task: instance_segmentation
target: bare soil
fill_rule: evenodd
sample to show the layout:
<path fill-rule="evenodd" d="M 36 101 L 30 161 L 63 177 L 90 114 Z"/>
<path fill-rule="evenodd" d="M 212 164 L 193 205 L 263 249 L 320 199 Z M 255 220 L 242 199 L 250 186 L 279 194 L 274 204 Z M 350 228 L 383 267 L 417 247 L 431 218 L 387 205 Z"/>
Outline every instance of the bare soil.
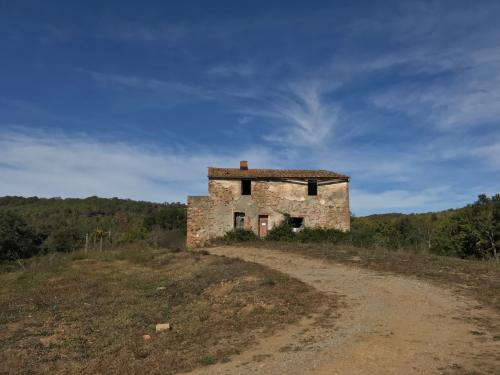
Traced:
<path fill-rule="evenodd" d="M 303 281 L 333 299 L 340 299 L 342 307 L 337 310 L 329 310 L 326 315 L 311 315 L 270 337 L 260 340 L 257 345 L 237 356 L 233 356 L 230 362 L 211 366 L 194 372 L 196 374 L 360 374 L 500 374 L 500 336 L 497 328 L 500 317 L 495 307 L 496 303 L 489 305 L 449 287 L 443 288 L 420 278 L 387 273 L 331 261 L 273 249 L 227 246 L 211 248 L 211 253 L 259 263 Z M 360 256 L 351 260 L 352 265 L 364 260 Z"/>

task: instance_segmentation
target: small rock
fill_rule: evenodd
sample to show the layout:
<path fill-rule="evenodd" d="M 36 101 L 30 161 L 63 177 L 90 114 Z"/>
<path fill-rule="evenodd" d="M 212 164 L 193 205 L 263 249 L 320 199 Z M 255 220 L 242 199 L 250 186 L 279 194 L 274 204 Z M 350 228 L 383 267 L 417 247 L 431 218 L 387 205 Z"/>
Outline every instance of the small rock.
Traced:
<path fill-rule="evenodd" d="M 157 287 L 156 290 L 159 291 L 164 290 L 167 288 L 163 286 L 159 286 L 161 287 Z"/>
<path fill-rule="evenodd" d="M 169 323 L 165 323 L 161 324 L 156 324 L 156 332 L 161 332 L 166 331 L 171 329 L 171 327 Z"/>
<path fill-rule="evenodd" d="M 147 334 L 143 335 L 143 337 L 144 341 L 148 341 L 151 340 L 151 336 L 148 334 Z"/>

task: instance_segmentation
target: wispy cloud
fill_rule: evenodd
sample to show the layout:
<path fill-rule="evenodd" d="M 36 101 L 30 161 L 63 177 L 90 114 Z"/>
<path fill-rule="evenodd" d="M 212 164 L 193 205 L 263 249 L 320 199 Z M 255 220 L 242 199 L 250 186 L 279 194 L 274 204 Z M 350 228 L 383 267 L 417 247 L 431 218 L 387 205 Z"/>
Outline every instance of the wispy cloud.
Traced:
<path fill-rule="evenodd" d="M 486 144 L 486 145 L 473 148 L 470 152 L 472 155 L 484 160 L 495 170 L 500 170 L 500 140 L 499 142 Z"/>
<path fill-rule="evenodd" d="M 458 72 L 454 78 L 449 77 L 429 83 L 420 83 L 404 84 L 394 88 L 390 88 L 385 92 L 375 94 L 371 99 L 376 106 L 393 111 L 400 111 L 404 112 L 420 121 L 425 121 L 440 130 L 476 128 L 492 122 L 497 122 L 500 116 L 500 64 L 496 66 L 478 66 L 463 72 Z"/>
<path fill-rule="evenodd" d="M 234 18 L 214 14 L 176 19 L 148 16 L 120 20 L 114 17 L 90 18 L 72 28 L 61 24 L 61 29 L 36 28 L 58 47 L 37 55 L 37 68 L 56 60 L 62 63 L 49 69 L 32 69 L 33 77 L 49 83 L 54 96 L 47 100 L 18 92 L 15 100 L 0 98 L 3 119 L 0 135 L 0 194 L 84 196 L 93 194 L 155 200 L 184 200 L 185 195 L 206 193 L 206 165 L 236 166 L 239 159 L 249 159 L 252 167 L 320 168 L 336 170 L 352 176 L 352 206 L 357 214 L 379 211 L 406 211 L 447 208 L 471 201 L 478 192 L 494 192 L 499 183 L 494 173 L 500 169 L 498 126 L 500 115 L 500 33 L 497 20 L 500 8 L 494 1 L 481 6 L 427 2 L 400 3 L 379 11 L 379 7 L 320 7 L 303 13 L 292 6 L 284 10 L 235 13 Z M 82 58 L 82 69 L 74 71 L 75 51 L 65 45 L 90 46 L 80 51 L 93 57 L 90 62 Z M 30 124 L 31 131 L 5 130 L 7 123 Z M 67 132 L 40 132 L 32 129 L 52 126 L 67 127 Z M 74 78 L 75 98 L 66 102 L 68 79 Z M 105 137 L 114 131 L 123 142 L 107 142 Z M 115 59 L 130 52 L 132 63 Z M 141 127 L 141 141 L 132 140 Z M 91 100 L 84 95 L 90 92 L 98 94 Z M 144 61 L 135 61 L 136 55 L 144 54 Z M 17 79 L 5 87 L 18 87 Z M 37 73 L 42 71 L 52 75 L 43 78 Z M 86 136 L 100 132 L 103 138 Z M 90 132 L 76 135 L 74 129 Z M 80 38 L 83 43 L 66 43 Z M 200 134 L 192 134 L 198 125 Z M 473 181 L 485 181 L 480 187 Z M 1 97 L 15 94 L 6 91 Z"/>
<path fill-rule="evenodd" d="M 185 101 L 185 98 L 203 100 L 214 100 L 220 96 L 220 92 L 211 90 L 204 87 L 175 81 L 167 81 L 155 78 L 147 77 L 125 75 L 112 73 L 106 73 L 91 71 L 79 70 L 88 74 L 99 84 L 106 87 L 128 89 L 130 94 L 146 91 L 152 93 L 157 100 L 153 101 L 167 105 L 169 100 L 176 102 L 182 99 L 178 96 L 183 96 Z"/>
<path fill-rule="evenodd" d="M 285 126 L 271 134 L 264 136 L 266 140 L 290 145 L 305 146 L 317 146 L 326 144 L 329 138 L 333 133 L 336 123 L 338 110 L 335 104 L 327 102 L 325 98 L 326 93 L 323 87 L 317 83 L 306 83 L 303 82 L 290 85 L 288 91 L 277 97 L 267 110 L 261 112 L 262 115 L 281 120 Z"/>
<path fill-rule="evenodd" d="M 237 166 L 239 160 L 251 160 L 255 166 L 271 165 L 273 161 L 267 151 L 257 148 L 248 149 L 243 152 L 224 152 L 218 153 L 199 147 L 194 153 L 188 148 L 160 148 L 142 144 L 132 144 L 124 142 L 107 142 L 84 135 L 68 135 L 64 133 L 15 130 L 6 132 L 0 135 L 0 173 L 3 177 L 0 181 L 0 195 L 83 197 L 94 195 L 158 201 L 185 201 L 186 195 L 206 193 L 206 167 L 210 165 Z"/>
<path fill-rule="evenodd" d="M 326 151 L 302 153 L 277 150 L 273 147 L 251 146 L 243 150 L 227 148 L 222 150 L 199 145 L 179 144 L 175 147 L 161 147 L 135 142 L 106 141 L 86 134 L 70 134 L 59 131 L 36 131 L 19 128 L 12 128 L 0 134 L 0 195 L 83 197 L 95 195 L 106 197 L 116 197 L 155 201 L 185 201 L 186 195 L 203 195 L 207 193 L 206 167 L 211 166 L 237 166 L 239 160 L 249 160 L 252 167 L 297 168 L 301 159 L 306 159 L 306 163 L 317 168 L 329 168 L 352 175 L 351 208 L 356 215 L 392 211 L 407 212 L 449 208 L 469 202 L 480 192 L 492 193 L 495 186 L 467 186 L 462 189 L 453 188 L 446 175 L 432 184 L 415 183 L 425 171 L 413 168 L 416 159 L 391 161 L 391 154 L 379 154 L 377 159 L 371 154 L 363 158 L 359 155 L 349 154 L 348 149 L 333 153 Z M 490 149 L 477 150 L 494 158 L 498 145 L 494 144 Z M 394 188 L 399 175 L 409 180 L 399 180 L 399 189 Z M 375 189 L 373 181 L 386 181 Z"/>
<path fill-rule="evenodd" d="M 500 39 L 500 30 L 494 26 L 499 4 L 489 3 L 489 6 L 466 8 L 458 7 L 446 12 L 441 5 L 434 4 L 428 9 L 424 7 L 413 8 L 415 12 L 406 14 L 401 20 L 394 23 L 391 27 L 378 25 L 394 32 L 391 40 L 404 43 L 404 47 L 396 48 L 382 54 L 371 62 L 359 64 L 366 70 L 390 69 L 399 79 L 371 93 L 369 97 L 372 103 L 376 106 L 390 111 L 406 113 L 416 121 L 441 130 L 452 130 L 465 131 L 470 128 L 474 129 L 498 120 L 500 116 L 500 49 L 497 44 Z"/>
<path fill-rule="evenodd" d="M 325 144 L 334 131 L 338 112 L 338 107 L 334 103 L 330 103 L 324 98 L 328 93 L 330 86 L 318 81 L 309 82 L 301 81 L 287 83 L 281 87 L 270 89 L 266 87 L 252 86 L 239 91 L 230 87 L 211 87 L 159 80 L 154 78 L 107 74 L 96 72 L 88 72 L 100 85 L 126 88 L 133 91 L 147 90 L 155 97 L 151 104 L 168 105 L 169 100 L 181 100 L 180 95 L 184 95 L 185 99 L 212 101 L 231 105 L 230 110 L 243 115 L 244 123 L 248 122 L 248 115 L 278 120 L 281 125 L 278 130 L 265 134 L 263 138 L 268 141 L 284 144 L 304 146 L 316 146 Z M 216 68 L 217 74 L 241 74 L 245 76 L 251 72 L 236 72 L 237 68 L 226 67 L 222 68 Z"/>
<path fill-rule="evenodd" d="M 469 203 L 474 194 L 458 194 L 453 191 L 449 186 L 442 186 L 421 190 L 388 190 L 376 193 L 355 189 L 351 191 L 351 207 L 354 212 L 363 212 L 367 214 L 371 214 L 383 211 L 386 212 L 402 212 L 400 211 L 411 212 L 434 211 L 450 208 L 450 201 L 457 202 L 454 204 L 464 205 Z"/>

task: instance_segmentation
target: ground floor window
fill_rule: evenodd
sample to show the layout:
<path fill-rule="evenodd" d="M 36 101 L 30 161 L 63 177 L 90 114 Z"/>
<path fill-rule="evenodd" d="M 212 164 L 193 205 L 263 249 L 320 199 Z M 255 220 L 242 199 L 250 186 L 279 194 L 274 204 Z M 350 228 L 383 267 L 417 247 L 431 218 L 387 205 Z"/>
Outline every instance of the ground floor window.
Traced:
<path fill-rule="evenodd" d="M 302 229 L 304 224 L 304 218 L 302 217 L 292 217 L 291 219 L 292 229 L 294 232 L 298 231 Z"/>
<path fill-rule="evenodd" d="M 244 229 L 244 227 L 245 213 L 239 212 L 235 212 L 234 215 L 234 229 Z"/>

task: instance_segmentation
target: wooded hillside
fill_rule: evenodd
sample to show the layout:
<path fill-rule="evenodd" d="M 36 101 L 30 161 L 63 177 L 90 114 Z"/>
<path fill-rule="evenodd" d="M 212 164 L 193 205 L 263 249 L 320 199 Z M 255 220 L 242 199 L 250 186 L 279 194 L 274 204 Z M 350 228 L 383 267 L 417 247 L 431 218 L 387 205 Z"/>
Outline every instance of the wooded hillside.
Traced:
<path fill-rule="evenodd" d="M 0 258 L 9 259 L 32 256 L 41 252 L 60 251 L 66 252 L 84 247 L 86 241 L 89 248 L 99 247 L 102 241 L 103 247 L 108 248 L 115 244 L 130 242 L 145 241 L 154 246 L 181 246 L 184 238 L 186 226 L 185 207 L 182 203 L 166 203 L 162 204 L 113 198 L 109 199 L 94 197 L 82 199 L 3 197 L 0 200 Z"/>
<path fill-rule="evenodd" d="M 154 247 L 163 246 L 177 248 L 184 246 L 186 227 L 186 206 L 180 203 L 154 203 L 113 198 L 109 199 L 94 197 L 81 199 L 2 197 L 0 201 L 0 260 L 13 260 L 51 251 L 69 252 L 86 246 L 90 249 L 109 248 L 121 243 L 143 242 Z M 305 228 L 297 233 L 293 233 L 290 223 L 285 222 L 269 231 L 266 240 L 285 241 L 342 243 L 360 247 L 425 251 L 464 258 L 498 258 L 500 250 L 500 193 L 490 197 L 481 194 L 475 202 L 463 208 L 432 213 L 416 214 L 386 214 L 352 218 L 351 231 L 347 233 L 331 230 Z M 230 233 L 228 238 L 238 241 L 258 238 L 251 231 L 243 233 Z"/>

